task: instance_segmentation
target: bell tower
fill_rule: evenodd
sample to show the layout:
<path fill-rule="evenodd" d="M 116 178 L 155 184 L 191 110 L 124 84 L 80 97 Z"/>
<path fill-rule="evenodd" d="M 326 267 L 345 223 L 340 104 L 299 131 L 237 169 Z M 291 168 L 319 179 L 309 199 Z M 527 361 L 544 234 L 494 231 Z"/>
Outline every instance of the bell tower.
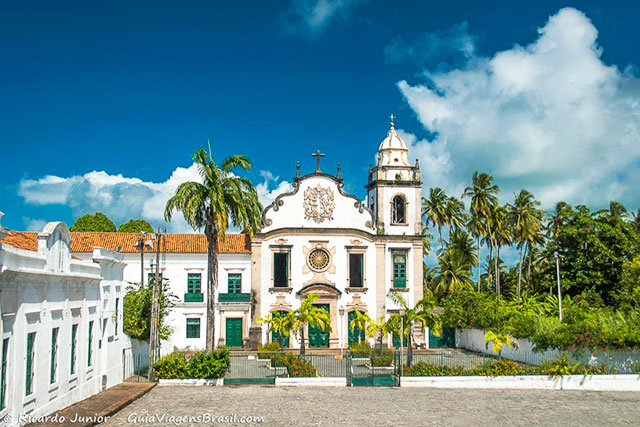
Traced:
<path fill-rule="evenodd" d="M 376 229 L 379 234 L 401 235 L 422 235 L 421 212 L 421 193 L 422 185 L 418 159 L 413 167 L 409 162 L 408 157 L 409 151 L 406 143 L 395 131 L 394 123 L 395 115 L 390 115 L 390 130 L 379 146 L 374 167 L 370 165 L 367 189 L 367 205 L 374 213 Z"/>

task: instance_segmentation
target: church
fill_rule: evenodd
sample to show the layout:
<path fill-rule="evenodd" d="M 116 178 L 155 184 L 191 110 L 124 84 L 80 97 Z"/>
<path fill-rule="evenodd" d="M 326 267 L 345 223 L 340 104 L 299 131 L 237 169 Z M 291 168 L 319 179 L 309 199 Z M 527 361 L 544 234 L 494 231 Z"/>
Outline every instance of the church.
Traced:
<path fill-rule="evenodd" d="M 421 182 L 419 164 L 410 165 L 408 145 L 395 131 L 392 117 L 390 129 L 378 148 L 376 165 L 369 168 L 366 200 L 345 193 L 339 165 L 335 176 L 321 170 L 320 151 L 313 154 L 317 159 L 317 168 L 312 173 L 302 174 L 298 165 L 292 191 L 278 196 L 262 213 L 262 229 L 251 239 L 251 290 L 255 303 L 250 327 L 244 331 L 264 343 L 273 340 L 266 325 L 257 324 L 257 318 L 276 312 L 286 313 L 297 308 L 302 300 L 312 293 L 318 295 L 317 305 L 328 311 L 331 321 L 330 332 L 310 327 L 306 334 L 309 348 L 344 348 L 358 339 L 348 326 L 357 309 L 373 319 L 387 318 L 399 309 L 387 296 L 390 290 L 398 291 L 411 307 L 422 298 L 423 256 L 421 214 Z M 425 345 L 424 331 L 415 328 L 416 346 Z M 221 311 L 221 323 L 238 322 Z M 300 348 L 294 336 L 286 344 L 293 348 Z M 231 332 L 230 328 L 222 328 L 221 333 Z M 220 341 L 227 341 L 223 335 Z"/>

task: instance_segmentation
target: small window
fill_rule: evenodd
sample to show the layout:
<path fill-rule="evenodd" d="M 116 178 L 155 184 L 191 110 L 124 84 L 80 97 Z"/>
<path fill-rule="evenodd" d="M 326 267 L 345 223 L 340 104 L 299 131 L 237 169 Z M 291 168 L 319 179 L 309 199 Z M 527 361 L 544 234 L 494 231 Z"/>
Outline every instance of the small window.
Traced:
<path fill-rule="evenodd" d="M 89 321 L 88 332 L 88 340 L 87 361 L 87 365 L 89 368 L 92 364 L 93 346 L 93 329 L 94 321 Z"/>
<path fill-rule="evenodd" d="M 56 382 L 57 372 L 57 366 L 58 344 L 58 340 L 59 328 L 57 327 L 52 329 L 51 348 L 50 373 L 50 384 L 54 384 Z"/>
<path fill-rule="evenodd" d="M 33 393 L 34 367 L 35 357 L 34 359 L 35 351 L 35 341 L 36 333 L 32 332 L 27 335 L 26 363 L 25 376 L 25 395 L 28 396 Z"/>
<path fill-rule="evenodd" d="M 288 287 L 288 277 L 289 253 L 274 253 L 274 287 Z"/>
<path fill-rule="evenodd" d="M 9 340 L 9 338 L 4 338 L 2 344 L 2 353 L 0 377 L 0 411 L 6 407 L 7 383 L 7 367 Z"/>
<path fill-rule="evenodd" d="M 187 318 L 186 321 L 186 338 L 200 338 L 200 319 L 198 318 Z"/>
<path fill-rule="evenodd" d="M 231 294 L 237 294 L 241 293 L 242 287 L 242 278 L 241 274 L 229 274 L 228 277 L 228 293 Z"/>
<path fill-rule="evenodd" d="M 393 288 L 406 288 L 406 254 L 400 253 L 396 253 L 392 255 L 393 265 Z"/>
<path fill-rule="evenodd" d="M 364 254 L 349 254 L 349 287 L 363 287 L 363 264 Z"/>
<path fill-rule="evenodd" d="M 392 208 L 392 224 L 406 224 L 406 211 L 405 202 L 404 198 L 400 196 L 393 197 Z"/>
<path fill-rule="evenodd" d="M 188 276 L 188 283 L 187 292 L 191 294 L 197 294 L 201 293 L 201 274 L 199 273 L 189 273 Z"/>
<path fill-rule="evenodd" d="M 76 355 L 77 347 L 77 334 L 78 324 L 73 324 L 71 331 L 71 341 L 70 364 L 70 372 L 72 375 L 76 373 L 76 365 L 77 353 Z"/>

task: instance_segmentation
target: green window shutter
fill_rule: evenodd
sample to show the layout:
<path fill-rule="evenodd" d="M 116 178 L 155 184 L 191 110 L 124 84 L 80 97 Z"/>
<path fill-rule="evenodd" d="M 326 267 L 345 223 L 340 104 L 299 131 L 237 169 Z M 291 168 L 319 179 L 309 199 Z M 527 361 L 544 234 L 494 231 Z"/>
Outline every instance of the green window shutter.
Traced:
<path fill-rule="evenodd" d="M 273 264 L 273 272 L 274 286 L 279 287 L 288 287 L 288 281 L 289 259 L 289 253 L 280 252 L 282 253 L 274 253 Z"/>
<path fill-rule="evenodd" d="M 231 294 L 237 294 L 241 293 L 242 283 L 242 278 L 241 274 L 229 274 L 228 277 L 228 293 Z"/>
<path fill-rule="evenodd" d="M 406 288 L 406 254 L 400 253 L 392 253 L 393 267 L 393 288 Z"/>
<path fill-rule="evenodd" d="M 93 327 L 94 321 L 90 321 L 89 323 L 88 334 L 88 340 L 87 361 L 87 366 L 91 366 L 92 365 L 92 361 L 93 339 Z"/>
<path fill-rule="evenodd" d="M 58 340 L 59 328 L 52 328 L 51 350 L 50 371 L 50 384 L 56 383 L 57 367 Z"/>
<path fill-rule="evenodd" d="M 7 371 L 7 359 L 9 342 L 9 338 L 5 338 L 2 343 L 2 353 L 0 377 L 0 410 L 6 408 L 5 404 Z"/>
<path fill-rule="evenodd" d="M 200 319 L 198 318 L 187 318 L 186 321 L 186 338 L 200 338 Z"/>
<path fill-rule="evenodd" d="M 77 336 L 77 330 L 78 326 L 79 325 L 76 324 L 72 325 L 71 336 L 71 341 L 70 364 L 70 372 L 71 374 L 75 374 L 76 370 L 76 358 Z"/>
<path fill-rule="evenodd" d="M 26 372 L 25 385 L 25 395 L 27 396 L 33 393 L 34 365 L 33 367 L 34 359 L 34 351 L 35 337 L 36 333 L 32 332 L 27 335 L 26 367 L 25 374 Z"/>
<path fill-rule="evenodd" d="M 194 294 L 201 293 L 201 274 L 199 273 L 189 273 L 188 276 L 188 285 L 187 292 L 191 294 Z"/>

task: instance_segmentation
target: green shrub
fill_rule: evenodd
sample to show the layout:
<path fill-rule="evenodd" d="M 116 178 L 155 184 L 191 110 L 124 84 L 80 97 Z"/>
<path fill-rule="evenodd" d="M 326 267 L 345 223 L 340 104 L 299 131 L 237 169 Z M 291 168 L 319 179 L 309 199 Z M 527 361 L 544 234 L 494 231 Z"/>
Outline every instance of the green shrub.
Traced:
<path fill-rule="evenodd" d="M 350 349 L 352 356 L 352 357 L 359 358 L 365 358 L 370 356 L 371 352 L 371 347 L 368 342 L 362 342 L 360 343 L 356 343 L 351 346 Z"/>
<path fill-rule="evenodd" d="M 187 378 L 204 379 L 211 379 L 222 378 L 228 369 L 230 361 L 229 353 L 226 347 L 209 352 L 201 352 L 190 354 L 183 352 L 175 352 L 159 359 L 154 365 L 155 375 L 160 379 L 183 379 Z"/>
<path fill-rule="evenodd" d="M 504 359 L 487 362 L 481 365 L 471 369 L 467 373 L 467 375 L 489 376 L 493 377 L 498 376 L 516 376 L 536 373 L 535 368 L 529 369 L 524 365 L 512 360 Z"/>
<path fill-rule="evenodd" d="M 178 353 L 172 353 L 157 360 L 154 365 L 155 374 L 158 379 L 183 379 L 188 377 L 188 364 L 184 354 Z"/>
<path fill-rule="evenodd" d="M 438 365 L 428 362 L 419 362 L 412 366 L 403 369 L 403 374 L 406 376 L 457 376 L 464 375 L 464 368 L 461 366 L 454 366 Z"/>
<path fill-rule="evenodd" d="M 258 353 L 257 355 L 259 359 L 270 359 L 274 353 L 278 352 L 280 349 L 280 344 L 277 342 L 272 342 L 259 346 L 258 349 Z"/>
<path fill-rule="evenodd" d="M 385 347 L 383 348 L 377 348 L 372 351 L 371 356 L 371 362 L 372 366 L 377 367 L 388 366 L 392 365 L 394 357 L 394 352 L 390 349 Z"/>
<path fill-rule="evenodd" d="M 317 377 L 317 370 L 310 362 L 297 355 L 290 353 L 286 353 L 284 354 L 278 354 L 272 357 L 272 365 L 279 366 L 283 366 L 287 368 L 288 377 Z"/>

